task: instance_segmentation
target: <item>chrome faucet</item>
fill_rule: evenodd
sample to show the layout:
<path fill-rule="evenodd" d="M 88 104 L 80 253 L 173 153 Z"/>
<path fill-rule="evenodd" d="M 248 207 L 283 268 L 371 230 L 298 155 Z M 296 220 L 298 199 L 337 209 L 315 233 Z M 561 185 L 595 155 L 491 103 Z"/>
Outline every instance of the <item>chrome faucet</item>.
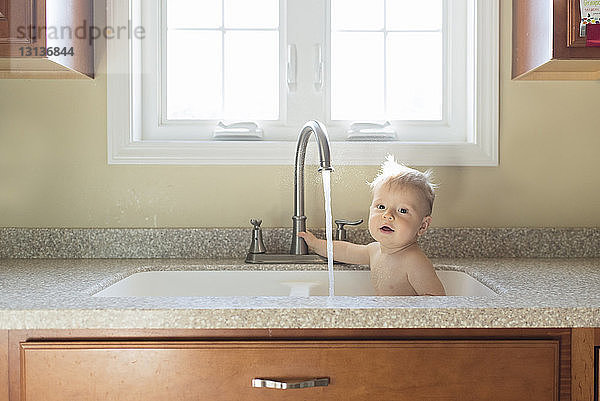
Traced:
<path fill-rule="evenodd" d="M 319 152 L 320 164 L 318 171 L 327 170 L 332 171 L 330 155 L 330 148 L 328 135 L 325 126 L 321 123 L 315 120 L 310 120 L 304 125 L 300 131 L 297 143 L 295 161 L 294 209 L 293 222 L 293 230 L 290 254 L 299 255 L 304 255 L 308 254 L 308 247 L 305 241 L 297 235 L 300 232 L 306 231 L 306 217 L 304 214 L 304 170 L 305 158 L 308 140 L 313 133 L 317 142 Z"/>
<path fill-rule="evenodd" d="M 260 233 L 260 221 L 255 219 L 251 221 L 254 227 L 252 244 L 246 258 L 246 263 L 327 263 L 327 259 L 315 254 L 308 254 L 308 246 L 304 240 L 296 235 L 300 232 L 306 231 L 306 217 L 304 213 L 304 167 L 306 151 L 310 135 L 314 134 L 318 145 L 320 161 L 319 171 L 326 170 L 333 170 L 331 166 L 329 140 L 325 126 L 318 121 L 310 120 L 304 125 L 300 131 L 296 148 L 295 167 L 294 206 L 292 242 L 290 254 L 269 254 L 265 252 L 264 246 L 259 246 L 262 242 L 262 233 Z"/>

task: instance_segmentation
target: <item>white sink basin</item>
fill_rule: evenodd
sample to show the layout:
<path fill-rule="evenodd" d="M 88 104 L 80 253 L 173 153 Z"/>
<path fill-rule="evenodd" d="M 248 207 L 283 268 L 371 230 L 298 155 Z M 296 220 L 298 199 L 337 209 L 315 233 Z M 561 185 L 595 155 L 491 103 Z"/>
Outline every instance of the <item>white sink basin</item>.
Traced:
<path fill-rule="evenodd" d="M 167 296 L 328 296 L 328 271 L 150 271 L 136 273 L 93 295 L 97 297 Z M 454 271 L 437 271 L 438 276 L 442 282 L 448 296 L 495 296 L 495 292 L 466 273 Z M 335 296 L 374 296 L 375 292 L 370 282 L 369 271 L 335 271 Z"/>

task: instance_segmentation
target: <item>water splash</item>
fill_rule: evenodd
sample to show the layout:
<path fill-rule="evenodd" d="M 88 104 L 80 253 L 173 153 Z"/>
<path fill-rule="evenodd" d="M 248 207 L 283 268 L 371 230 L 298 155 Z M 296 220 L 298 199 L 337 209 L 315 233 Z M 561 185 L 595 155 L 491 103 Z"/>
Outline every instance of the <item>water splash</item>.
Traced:
<path fill-rule="evenodd" d="M 326 225 L 325 225 L 327 245 L 328 273 L 329 271 L 329 297 L 333 297 L 335 285 L 334 284 L 333 259 L 333 249 L 332 226 L 331 194 L 330 188 L 331 184 L 330 170 L 322 170 L 325 205 Z"/>

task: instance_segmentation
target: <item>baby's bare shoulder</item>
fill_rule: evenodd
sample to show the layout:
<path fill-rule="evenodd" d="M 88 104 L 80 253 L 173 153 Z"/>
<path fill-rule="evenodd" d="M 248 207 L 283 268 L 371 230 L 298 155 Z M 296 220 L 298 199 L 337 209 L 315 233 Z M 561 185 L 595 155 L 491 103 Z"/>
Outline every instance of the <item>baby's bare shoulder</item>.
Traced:
<path fill-rule="evenodd" d="M 370 250 L 378 250 L 380 249 L 380 245 L 379 242 L 374 241 L 366 245 L 366 247 Z"/>
<path fill-rule="evenodd" d="M 406 260 L 406 264 L 409 270 L 414 273 L 424 272 L 429 272 L 434 270 L 433 264 L 426 255 L 422 252 L 420 248 L 416 247 L 410 250 L 405 256 Z"/>
<path fill-rule="evenodd" d="M 437 275 L 431 262 L 424 253 L 419 250 L 419 252 L 415 252 L 410 255 L 411 261 L 408 268 L 408 280 L 418 295 L 445 295 L 445 290 Z"/>
<path fill-rule="evenodd" d="M 380 246 L 379 242 L 372 242 L 366 245 L 370 258 L 373 259 L 380 251 Z"/>

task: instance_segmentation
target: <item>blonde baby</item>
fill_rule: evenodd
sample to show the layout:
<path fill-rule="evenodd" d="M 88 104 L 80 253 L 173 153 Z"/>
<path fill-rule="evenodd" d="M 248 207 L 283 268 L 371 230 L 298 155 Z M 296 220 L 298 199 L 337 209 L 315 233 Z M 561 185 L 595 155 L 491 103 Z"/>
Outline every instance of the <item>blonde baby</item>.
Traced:
<path fill-rule="evenodd" d="M 393 156 L 389 155 L 383 164 L 380 172 L 370 185 L 373 196 L 369 213 L 368 229 L 375 241 L 367 245 L 360 245 L 342 241 L 334 241 L 334 257 L 336 261 L 353 264 L 370 264 L 371 281 L 378 295 L 445 295 L 444 289 L 436 274 L 432 264 L 420 248 L 417 242 L 418 238 L 425 233 L 431 223 L 431 214 L 435 195 L 434 186 L 430 181 L 430 172 L 424 173 L 395 162 Z M 297 234 L 304 239 L 310 248 L 320 255 L 326 256 L 326 241 L 316 238 L 310 231 Z"/>

